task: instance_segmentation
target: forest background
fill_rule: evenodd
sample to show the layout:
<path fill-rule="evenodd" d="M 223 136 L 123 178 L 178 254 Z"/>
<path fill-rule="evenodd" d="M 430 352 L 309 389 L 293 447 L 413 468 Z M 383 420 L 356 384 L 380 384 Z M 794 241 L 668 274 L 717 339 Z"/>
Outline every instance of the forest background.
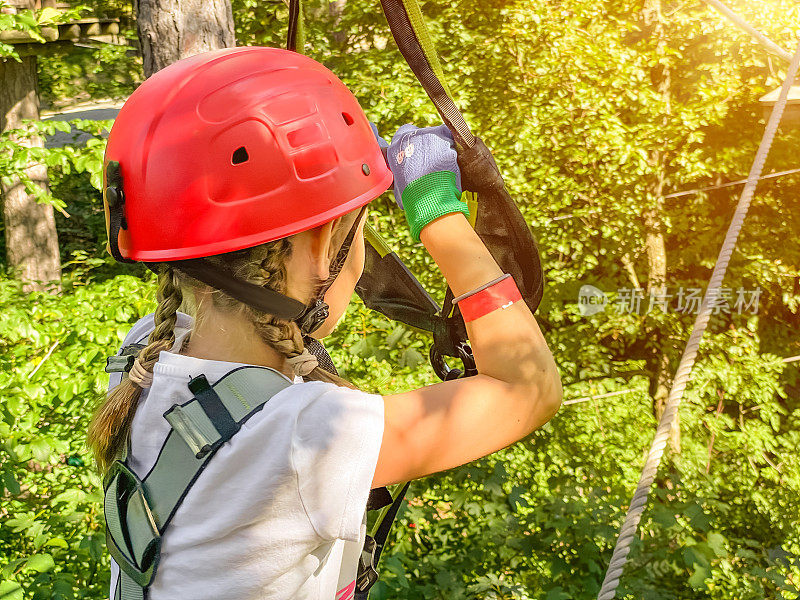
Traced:
<path fill-rule="evenodd" d="M 494 151 L 509 188 L 539 238 L 547 280 L 545 298 L 537 316 L 560 366 L 567 403 L 550 423 L 525 441 L 483 460 L 416 482 L 393 533 L 373 599 L 473 598 L 566 600 L 595 598 L 696 309 L 691 296 L 705 285 L 742 186 L 675 196 L 679 192 L 746 178 L 765 123 L 759 98 L 779 85 L 786 67 L 702 3 L 659 0 L 458 0 L 422 3 L 450 83 L 469 123 Z M 800 597 L 800 382 L 796 357 L 800 352 L 800 176 L 794 174 L 762 181 L 725 282 L 729 294 L 711 321 L 671 445 L 622 580 L 619 598 L 740 600 Z M 31 184 L 41 202 L 54 206 L 61 274 L 57 287 L 31 292 L 5 260 L 0 279 L 0 599 L 105 598 L 108 582 L 99 478 L 84 444 L 88 418 L 108 382 L 102 368 L 134 321 L 154 308 L 154 278 L 140 265 L 119 265 L 106 255 L 101 188 L 102 154 L 110 122 L 75 122 L 90 139 L 54 148 L 29 148 L 19 140 L 71 128 L 64 120 L 31 121 L 0 136 L 0 174 L 8 184 L 33 161 L 48 165 L 49 191 Z M 307 53 L 330 67 L 347 83 L 386 137 L 406 122 L 432 126 L 438 118 L 392 41 L 377 1 L 307 1 Z M 69 14 L 119 17 L 130 46 L 90 44 L 38 56 L 39 93 L 44 107 L 54 110 L 87 101 L 123 100 L 143 79 L 132 8 L 125 2 L 86 1 Z M 341 371 L 366 391 L 390 392 L 433 382 L 425 336 L 370 312 L 356 298 L 328 345 Z M 237 45 L 283 45 L 288 10 L 280 1 L 232 0 Z M 389 193 L 373 204 L 369 219 L 439 298 L 443 283 L 422 247 L 413 244 Z M 800 36 L 800 7 L 795 0 L 731 0 L 731 5 L 790 52 Z M 797 169 L 800 132 L 785 125 L 776 140 L 764 172 Z M 58 15 L 44 11 L 0 16 L 0 29 L 36 32 Z M 588 316 L 577 303 L 586 284 L 606 293 L 605 309 Z M 0 44 L 2 61 L 19 60 L 13 46 Z"/>

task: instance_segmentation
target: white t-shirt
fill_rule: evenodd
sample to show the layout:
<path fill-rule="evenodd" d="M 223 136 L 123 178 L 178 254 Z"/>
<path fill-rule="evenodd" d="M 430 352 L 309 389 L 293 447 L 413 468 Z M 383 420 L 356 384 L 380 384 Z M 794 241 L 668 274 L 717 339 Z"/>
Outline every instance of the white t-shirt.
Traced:
<path fill-rule="evenodd" d="M 365 536 L 364 514 L 383 434 L 383 398 L 322 382 L 303 382 L 298 377 L 294 384 L 272 397 L 211 460 L 176 512 L 163 537 L 160 563 L 148 594 L 149 600 L 202 599 L 268 600 L 347 600 L 353 597 L 357 561 Z M 144 390 L 132 426 L 129 466 L 142 478 L 152 467 L 171 427 L 162 414 L 174 405 L 187 402 L 193 397 L 187 385 L 190 378 L 204 373 L 211 385 L 242 364 L 199 359 L 161 351 L 150 390 Z M 137 322 L 122 344 L 143 343 L 153 328 L 152 314 Z M 192 323 L 191 318 L 179 312 L 174 350 L 179 348 Z M 114 592 L 119 567 L 112 561 L 111 598 Z M 120 383 L 121 375 L 111 374 L 110 388 Z"/>

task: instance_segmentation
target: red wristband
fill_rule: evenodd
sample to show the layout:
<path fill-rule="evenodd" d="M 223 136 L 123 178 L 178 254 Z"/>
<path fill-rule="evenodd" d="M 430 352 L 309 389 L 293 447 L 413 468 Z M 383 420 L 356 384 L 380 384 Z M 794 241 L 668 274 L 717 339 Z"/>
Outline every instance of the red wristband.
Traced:
<path fill-rule="evenodd" d="M 507 308 L 523 298 L 513 278 L 508 276 L 488 287 L 457 301 L 460 310 L 465 323 L 476 319 L 496 310 Z"/>

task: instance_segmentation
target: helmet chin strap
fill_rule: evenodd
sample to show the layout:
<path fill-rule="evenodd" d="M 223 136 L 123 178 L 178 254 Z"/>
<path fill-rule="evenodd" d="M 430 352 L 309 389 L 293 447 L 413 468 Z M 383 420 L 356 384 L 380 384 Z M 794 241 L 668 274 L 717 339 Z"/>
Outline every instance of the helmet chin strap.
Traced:
<path fill-rule="evenodd" d="M 337 278 L 343 268 L 360 222 L 367 209 L 366 204 L 360 210 L 341 246 L 330 266 L 328 279 L 319 287 L 313 305 L 307 307 L 298 324 L 304 336 L 308 336 L 319 328 L 329 316 L 329 307 L 324 301 L 324 296 Z"/>
<path fill-rule="evenodd" d="M 342 270 L 346 260 L 359 223 L 366 209 L 366 205 L 360 211 L 331 265 L 329 278 L 318 288 L 314 301 L 308 306 L 297 300 L 274 290 L 244 281 L 212 264 L 204 258 L 200 258 L 177 261 L 171 261 L 166 263 L 185 274 L 225 293 L 256 310 L 273 315 L 277 318 L 296 322 L 304 336 L 308 336 L 319 328 L 329 316 L 329 307 L 324 301 L 324 296 Z M 156 271 L 158 264 L 146 263 L 150 269 Z"/>
<path fill-rule="evenodd" d="M 172 261 L 165 263 L 185 274 L 212 287 L 223 291 L 232 297 L 259 311 L 271 314 L 281 319 L 294 321 L 302 317 L 306 310 L 306 306 L 301 302 L 268 288 L 253 284 L 235 277 L 218 266 L 210 263 L 205 257 L 178 261 Z"/>

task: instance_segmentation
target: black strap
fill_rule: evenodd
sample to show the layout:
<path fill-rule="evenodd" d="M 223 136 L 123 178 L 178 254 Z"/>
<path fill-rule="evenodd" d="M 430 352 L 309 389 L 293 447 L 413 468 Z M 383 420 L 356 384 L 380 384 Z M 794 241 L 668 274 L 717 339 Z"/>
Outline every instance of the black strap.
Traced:
<path fill-rule="evenodd" d="M 209 419 L 217 430 L 221 437 L 219 443 L 220 445 L 231 439 L 239 430 L 239 426 L 235 421 L 219 396 L 209 383 L 205 375 L 202 374 L 197 377 L 190 380 L 188 386 Z"/>
<path fill-rule="evenodd" d="M 331 263 L 329 269 L 329 277 L 324 283 L 321 289 L 321 294 L 320 299 L 326 293 L 340 273 L 346 261 L 360 222 L 367 210 L 367 204 L 360 209 L 357 216 L 340 247 L 337 255 Z"/>
<path fill-rule="evenodd" d="M 470 147 L 475 144 L 475 139 L 457 106 L 447 93 L 435 73 L 423 50 L 402 0 L 380 0 L 392 34 L 403 56 L 437 109 L 444 122 L 452 132 L 458 146 Z"/>
<path fill-rule="evenodd" d="M 297 35 L 300 18 L 300 0 L 290 0 L 289 5 L 289 13 L 287 39 L 287 49 L 291 51 L 296 51 L 297 45 Z"/>
<path fill-rule="evenodd" d="M 237 278 L 209 262 L 204 258 L 168 262 L 172 267 L 212 287 L 223 291 L 232 297 L 260 311 L 273 315 L 278 318 L 288 320 L 296 320 L 302 317 L 308 308 L 301 302 L 265 287 L 250 283 Z"/>
<path fill-rule="evenodd" d="M 338 375 L 338 371 L 326 349 L 320 341 L 310 336 L 304 336 L 303 341 L 306 349 L 317 358 L 319 367 L 333 375 Z"/>
<path fill-rule="evenodd" d="M 373 537 L 378 546 L 376 553 L 376 563 L 380 556 L 384 545 L 388 537 L 389 532 L 410 486 L 410 482 L 406 482 L 392 503 L 392 505 L 384 516 L 377 528 Z"/>
<path fill-rule="evenodd" d="M 359 561 L 356 581 L 355 600 L 368 600 L 369 592 L 372 587 L 379 579 L 378 567 L 380 558 L 386 542 L 388 534 L 401 506 L 410 485 L 409 481 L 404 485 L 379 523 L 373 536 L 367 535 Z"/>
<path fill-rule="evenodd" d="M 329 268 L 329 277 L 317 290 L 314 303 L 308 308 L 298 322 L 302 332 L 307 335 L 318 329 L 329 316 L 329 307 L 324 301 L 324 296 L 339 275 L 346 261 L 360 221 L 367 209 L 366 204 L 360 210 Z"/>

